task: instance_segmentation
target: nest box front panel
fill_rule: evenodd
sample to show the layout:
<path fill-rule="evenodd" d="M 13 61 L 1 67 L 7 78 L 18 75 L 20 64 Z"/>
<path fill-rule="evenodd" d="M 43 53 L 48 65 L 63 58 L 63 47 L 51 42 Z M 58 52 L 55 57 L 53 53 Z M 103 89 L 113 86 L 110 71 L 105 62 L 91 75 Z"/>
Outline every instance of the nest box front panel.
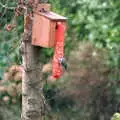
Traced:
<path fill-rule="evenodd" d="M 55 31 L 52 29 L 55 29 L 55 25 L 54 22 L 52 22 L 48 19 L 42 16 L 35 14 L 33 22 L 32 35 L 32 45 L 34 45 L 48 48 L 51 47 L 55 46 L 54 45 L 54 35 L 53 35 Z"/>

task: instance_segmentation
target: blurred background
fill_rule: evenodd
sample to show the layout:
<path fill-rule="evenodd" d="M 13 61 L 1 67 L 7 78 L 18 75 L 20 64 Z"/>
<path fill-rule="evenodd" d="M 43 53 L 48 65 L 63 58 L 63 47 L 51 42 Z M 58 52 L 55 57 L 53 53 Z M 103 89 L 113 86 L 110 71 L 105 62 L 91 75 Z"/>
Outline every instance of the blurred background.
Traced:
<path fill-rule="evenodd" d="M 68 18 L 68 30 L 66 35 L 65 44 L 65 55 L 68 65 L 68 69 L 59 81 L 51 81 L 49 77 L 51 73 L 52 66 L 51 65 L 51 61 L 53 54 L 53 49 L 47 49 L 43 48 L 41 53 L 42 55 L 42 61 L 43 67 L 42 71 L 44 84 L 43 89 L 46 100 L 47 107 L 49 105 L 49 111 L 46 107 L 45 114 L 45 120 L 111 120 L 120 120 L 120 57 L 120 0 L 75 0 L 77 1 L 69 0 L 48 0 L 52 5 L 52 10 L 57 13 L 62 15 Z M 17 17 L 16 22 L 13 18 L 13 10 L 8 10 L 0 6 L 0 120 L 20 120 L 21 106 L 21 66 L 22 62 L 20 52 L 19 54 L 20 39 L 23 32 L 23 27 L 24 23 L 22 15 Z M 12 7 L 16 6 L 16 2 L 12 0 L 0 0 L 0 2 L 9 6 Z M 11 23 L 15 23 L 17 27 L 10 31 L 6 31 L 6 25 Z"/>

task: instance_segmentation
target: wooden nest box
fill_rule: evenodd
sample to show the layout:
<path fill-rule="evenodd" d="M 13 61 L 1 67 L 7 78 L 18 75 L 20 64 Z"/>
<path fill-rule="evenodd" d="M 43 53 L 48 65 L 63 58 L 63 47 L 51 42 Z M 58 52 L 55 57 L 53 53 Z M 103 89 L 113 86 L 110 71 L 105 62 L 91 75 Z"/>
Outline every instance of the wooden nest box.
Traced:
<path fill-rule="evenodd" d="M 57 27 L 58 26 L 56 26 L 58 22 L 60 22 L 64 24 L 66 27 L 66 22 L 67 18 L 57 14 L 53 12 L 49 11 L 50 7 L 50 5 L 48 4 L 39 4 L 37 8 L 38 9 L 35 9 L 33 21 L 32 32 L 32 45 L 39 46 L 43 47 L 48 48 L 54 47 L 55 43 L 55 34 Z"/>

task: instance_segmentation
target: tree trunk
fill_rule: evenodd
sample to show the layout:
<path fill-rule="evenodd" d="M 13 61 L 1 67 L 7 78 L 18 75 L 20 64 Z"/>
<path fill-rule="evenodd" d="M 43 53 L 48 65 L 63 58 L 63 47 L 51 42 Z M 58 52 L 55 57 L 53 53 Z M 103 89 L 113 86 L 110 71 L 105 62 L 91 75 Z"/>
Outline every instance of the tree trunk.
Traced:
<path fill-rule="evenodd" d="M 22 112 L 21 119 L 24 120 L 42 120 L 44 113 L 44 102 L 42 90 L 42 78 L 41 73 L 40 56 L 40 49 L 42 48 L 33 46 L 31 44 L 32 22 L 29 17 L 27 13 L 25 16 L 27 16 L 26 19 L 25 27 L 24 31 L 24 35 L 22 40 L 21 49 L 23 63 L 24 71 L 23 69 L 22 87 Z M 35 5 L 36 4 L 39 3 L 39 0 L 34 0 Z"/>

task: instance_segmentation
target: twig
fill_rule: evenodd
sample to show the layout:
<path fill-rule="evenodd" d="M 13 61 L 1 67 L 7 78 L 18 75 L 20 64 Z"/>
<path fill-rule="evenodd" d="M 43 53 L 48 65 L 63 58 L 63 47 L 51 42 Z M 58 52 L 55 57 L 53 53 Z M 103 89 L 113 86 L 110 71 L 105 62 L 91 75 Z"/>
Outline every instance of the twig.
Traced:
<path fill-rule="evenodd" d="M 12 10 L 13 10 L 17 7 L 8 7 L 6 3 L 5 5 L 0 2 L 0 6 L 7 9 Z"/>

